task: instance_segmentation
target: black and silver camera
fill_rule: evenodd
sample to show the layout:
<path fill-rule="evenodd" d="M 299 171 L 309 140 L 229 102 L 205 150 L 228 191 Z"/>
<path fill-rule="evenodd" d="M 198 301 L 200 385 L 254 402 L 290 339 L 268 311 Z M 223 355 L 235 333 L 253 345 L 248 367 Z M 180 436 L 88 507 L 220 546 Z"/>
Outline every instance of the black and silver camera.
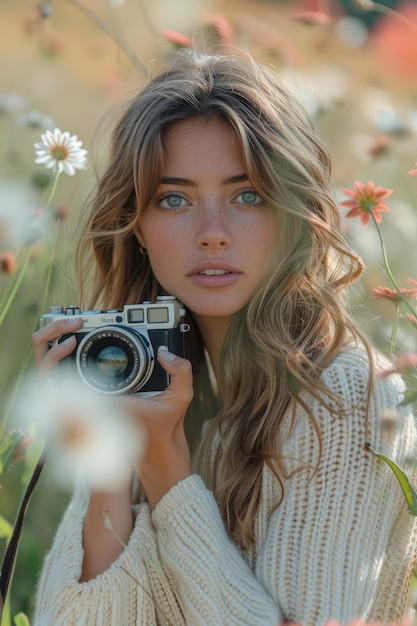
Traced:
<path fill-rule="evenodd" d="M 77 347 L 71 355 L 60 362 L 58 369 L 58 379 L 79 377 L 89 386 L 97 391 L 114 394 L 125 393 L 139 393 L 143 395 L 154 395 L 164 390 L 169 383 L 169 376 L 160 365 L 156 357 L 159 346 L 164 345 L 172 352 L 180 356 L 184 355 L 183 334 L 189 330 L 189 326 L 181 321 L 185 313 L 184 307 L 172 296 L 159 296 L 155 303 L 146 302 L 132 305 L 125 305 L 122 310 L 82 311 L 77 306 L 65 307 L 52 307 L 51 313 L 43 315 L 40 321 L 41 327 L 60 319 L 70 316 L 80 317 L 83 322 L 82 328 L 74 332 L 77 342 Z M 64 334 L 53 343 L 61 343 L 71 334 Z"/>

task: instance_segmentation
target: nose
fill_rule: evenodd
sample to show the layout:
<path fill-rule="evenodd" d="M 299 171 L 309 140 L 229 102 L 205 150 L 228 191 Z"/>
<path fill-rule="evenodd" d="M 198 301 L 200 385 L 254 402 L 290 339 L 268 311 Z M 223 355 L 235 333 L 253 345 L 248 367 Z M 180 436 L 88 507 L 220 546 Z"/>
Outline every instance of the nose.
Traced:
<path fill-rule="evenodd" d="M 222 249 L 230 246 L 231 240 L 230 229 L 227 224 L 227 220 L 224 209 L 225 208 L 214 208 L 206 209 L 202 211 L 199 227 L 197 234 L 197 246 L 204 249 Z"/>

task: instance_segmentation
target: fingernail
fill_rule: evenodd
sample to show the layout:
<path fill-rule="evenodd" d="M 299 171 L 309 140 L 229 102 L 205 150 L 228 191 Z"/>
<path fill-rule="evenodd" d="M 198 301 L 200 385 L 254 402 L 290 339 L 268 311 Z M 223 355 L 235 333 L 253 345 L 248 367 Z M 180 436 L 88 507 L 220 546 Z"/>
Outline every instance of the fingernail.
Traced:
<path fill-rule="evenodd" d="M 68 344 L 72 343 L 75 339 L 75 337 L 76 336 L 72 335 L 71 336 L 67 338 L 63 341 L 62 340 L 61 344 Z"/>
<path fill-rule="evenodd" d="M 173 361 L 176 357 L 176 355 L 170 352 L 166 346 L 161 345 L 158 349 L 158 357 L 162 356 L 163 359 L 167 361 Z"/>

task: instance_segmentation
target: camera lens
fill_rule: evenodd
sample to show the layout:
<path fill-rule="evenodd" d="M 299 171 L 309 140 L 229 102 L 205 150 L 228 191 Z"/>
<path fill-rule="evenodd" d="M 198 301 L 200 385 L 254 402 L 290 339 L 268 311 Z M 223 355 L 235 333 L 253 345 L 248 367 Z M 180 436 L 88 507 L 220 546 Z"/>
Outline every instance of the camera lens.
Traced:
<path fill-rule="evenodd" d="M 77 366 L 80 375 L 86 384 L 99 391 L 116 394 L 135 391 L 141 388 L 148 380 L 152 372 L 154 361 L 153 351 L 147 337 L 129 328 L 114 326 L 107 326 L 95 330 L 85 336 L 78 347 L 76 358 Z"/>
<path fill-rule="evenodd" d="M 125 371 L 128 364 L 128 357 L 125 351 L 116 346 L 106 346 L 97 353 L 96 360 L 97 369 L 103 376 L 112 377 L 118 377 Z"/>

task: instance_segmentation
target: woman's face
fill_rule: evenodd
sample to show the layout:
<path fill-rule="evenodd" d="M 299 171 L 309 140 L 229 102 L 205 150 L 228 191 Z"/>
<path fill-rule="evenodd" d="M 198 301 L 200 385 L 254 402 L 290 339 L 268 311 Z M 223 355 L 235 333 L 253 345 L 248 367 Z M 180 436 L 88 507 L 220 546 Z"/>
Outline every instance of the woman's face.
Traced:
<path fill-rule="evenodd" d="M 230 130 L 218 121 L 206 121 L 196 119 L 179 123 L 168 131 L 166 139 L 167 148 L 162 179 L 153 199 L 141 218 L 137 237 L 140 244 L 146 247 L 154 275 L 168 294 L 176 296 L 197 318 L 214 317 L 229 318 L 245 306 L 261 282 L 270 272 L 276 259 L 275 246 L 277 238 L 277 227 L 273 211 L 254 190 L 245 171 L 239 143 Z"/>

